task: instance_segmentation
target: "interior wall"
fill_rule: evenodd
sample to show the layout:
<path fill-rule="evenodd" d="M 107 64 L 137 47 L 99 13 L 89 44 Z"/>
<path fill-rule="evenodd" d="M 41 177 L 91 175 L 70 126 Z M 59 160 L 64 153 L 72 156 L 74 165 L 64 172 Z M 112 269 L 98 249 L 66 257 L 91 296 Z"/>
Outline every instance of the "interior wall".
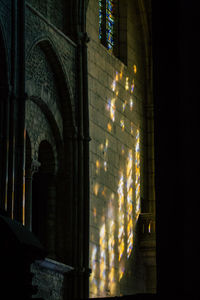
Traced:
<path fill-rule="evenodd" d="M 146 82 L 144 44 L 143 33 L 140 14 L 137 1 L 127 1 L 127 66 L 113 55 L 100 43 L 98 33 L 99 20 L 98 1 L 90 1 L 87 10 L 87 30 L 90 40 L 88 47 L 88 70 L 90 129 L 91 142 L 90 147 L 90 208 L 90 265 L 92 272 L 90 279 L 90 297 L 117 296 L 145 292 L 145 269 L 138 250 L 137 222 L 141 207 L 141 202 L 145 195 L 145 178 L 144 173 L 145 151 L 145 121 L 144 104 L 146 100 Z M 140 162 L 140 177 L 138 186 L 136 168 L 137 158 Z M 129 217 L 133 215 L 132 224 Z M 137 154 L 139 148 L 139 159 Z"/>

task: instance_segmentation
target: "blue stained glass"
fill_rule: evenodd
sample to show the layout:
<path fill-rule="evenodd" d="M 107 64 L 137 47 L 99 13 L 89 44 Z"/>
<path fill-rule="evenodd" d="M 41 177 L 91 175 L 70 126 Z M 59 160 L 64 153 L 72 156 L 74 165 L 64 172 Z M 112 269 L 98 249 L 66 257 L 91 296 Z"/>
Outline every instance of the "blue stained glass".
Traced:
<path fill-rule="evenodd" d="M 113 50 L 112 49 L 114 45 L 113 34 L 114 28 L 114 24 L 113 7 L 113 2 L 110 0 L 106 0 L 106 34 L 107 46 L 109 50 Z"/>
<path fill-rule="evenodd" d="M 102 24 L 102 0 L 100 0 L 99 3 L 99 37 L 100 41 L 102 37 L 102 26 L 101 28 Z"/>
<path fill-rule="evenodd" d="M 112 50 L 114 45 L 114 37 L 113 39 L 114 31 L 114 27 L 115 23 L 113 10 L 114 6 L 113 0 L 99 0 L 99 39 L 106 42 L 106 44 L 105 46 L 110 50 Z"/>

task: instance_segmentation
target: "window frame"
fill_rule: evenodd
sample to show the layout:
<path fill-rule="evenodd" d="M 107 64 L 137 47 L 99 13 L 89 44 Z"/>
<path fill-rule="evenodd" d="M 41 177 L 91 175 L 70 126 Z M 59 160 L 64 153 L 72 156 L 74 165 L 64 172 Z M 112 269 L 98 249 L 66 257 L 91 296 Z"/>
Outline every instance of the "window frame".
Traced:
<path fill-rule="evenodd" d="M 112 54 L 119 59 L 125 64 L 127 65 L 127 6 L 125 1 L 119 0 L 98 0 L 99 7 L 98 5 L 99 11 L 99 39 L 101 44 L 106 48 L 108 52 Z M 107 15 L 110 11 L 107 5 L 108 3 L 112 3 L 113 7 L 112 16 L 109 16 L 108 20 Z M 113 17 L 113 22 L 109 31 L 108 26 L 109 22 Z M 110 34 L 113 41 L 109 43 L 109 38 Z"/>

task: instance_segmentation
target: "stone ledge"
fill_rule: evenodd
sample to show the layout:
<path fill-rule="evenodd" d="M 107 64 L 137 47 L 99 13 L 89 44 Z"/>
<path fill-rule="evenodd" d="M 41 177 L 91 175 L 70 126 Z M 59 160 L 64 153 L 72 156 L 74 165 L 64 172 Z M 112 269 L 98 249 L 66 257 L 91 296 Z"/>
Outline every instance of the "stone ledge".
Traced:
<path fill-rule="evenodd" d="M 46 260 L 39 260 L 35 261 L 35 264 L 39 265 L 39 266 L 49 270 L 57 272 L 63 274 L 67 273 L 74 270 L 74 268 L 68 265 L 66 265 L 57 261 L 47 258 L 44 259 Z"/>

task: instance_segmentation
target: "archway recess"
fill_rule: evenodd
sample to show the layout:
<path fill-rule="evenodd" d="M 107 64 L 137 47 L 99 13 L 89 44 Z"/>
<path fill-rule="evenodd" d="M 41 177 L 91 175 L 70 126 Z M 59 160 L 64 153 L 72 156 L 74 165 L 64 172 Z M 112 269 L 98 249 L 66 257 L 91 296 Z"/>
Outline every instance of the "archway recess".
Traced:
<path fill-rule="evenodd" d="M 55 254 L 55 233 L 56 211 L 56 197 L 55 174 L 55 161 L 52 148 L 48 142 L 44 140 L 41 143 L 39 147 L 38 160 L 40 164 L 39 170 L 33 176 L 32 199 L 32 230 L 47 250 L 49 257 L 54 258 Z"/>

